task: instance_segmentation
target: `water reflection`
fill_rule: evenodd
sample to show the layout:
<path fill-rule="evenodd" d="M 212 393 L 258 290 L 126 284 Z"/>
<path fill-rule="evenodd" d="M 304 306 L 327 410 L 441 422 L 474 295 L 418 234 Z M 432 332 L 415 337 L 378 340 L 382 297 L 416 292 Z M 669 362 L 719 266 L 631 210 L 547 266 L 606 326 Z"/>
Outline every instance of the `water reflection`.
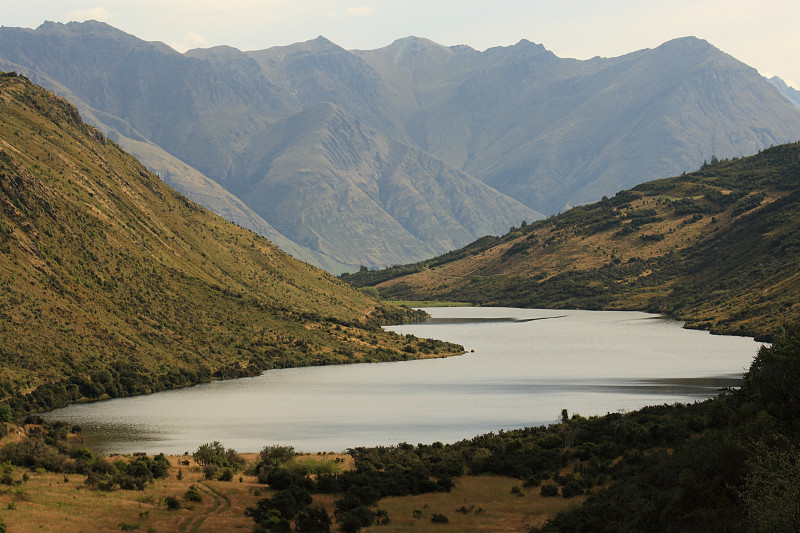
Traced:
<path fill-rule="evenodd" d="M 403 442 L 452 442 L 490 431 L 554 423 L 563 408 L 585 416 L 637 409 L 646 405 L 693 401 L 713 396 L 720 388 L 736 386 L 743 371 L 747 369 L 759 345 L 749 338 L 715 336 L 681 328 L 679 323 L 644 313 L 534 310 L 490 308 L 429 308 L 434 318 L 425 323 L 392 327 L 397 332 L 458 342 L 474 352 L 452 358 L 402 362 L 273 370 L 253 378 L 217 382 L 145 396 L 71 406 L 45 415 L 81 425 L 88 443 L 105 452 L 130 453 L 136 451 L 182 453 L 214 439 L 242 451 L 257 451 L 266 444 L 287 444 L 304 451 L 336 451 L 357 446 L 388 445 Z"/>

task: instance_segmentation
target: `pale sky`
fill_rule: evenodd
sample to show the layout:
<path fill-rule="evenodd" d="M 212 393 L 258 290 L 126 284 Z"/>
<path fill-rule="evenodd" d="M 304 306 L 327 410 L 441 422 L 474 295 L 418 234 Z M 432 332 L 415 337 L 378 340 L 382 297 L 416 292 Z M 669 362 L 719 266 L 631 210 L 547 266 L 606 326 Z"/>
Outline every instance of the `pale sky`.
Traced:
<path fill-rule="evenodd" d="M 410 36 L 425 37 L 445 46 L 465 44 L 479 50 L 513 44 L 523 39 L 542 44 L 558 56 L 585 59 L 595 56 L 613 57 L 645 48 L 653 48 L 670 39 L 692 35 L 705 40 L 768 76 L 777 75 L 796 88 L 800 88 L 800 0 L 489 0 L 79 0 L 1 0 L 0 21 L 1 25 L 34 28 L 46 20 L 62 22 L 98 19 L 145 40 L 163 42 L 182 52 L 189 48 L 229 45 L 244 50 L 261 49 L 309 40 L 322 35 L 346 49 L 374 49 L 389 45 L 398 38 Z"/>

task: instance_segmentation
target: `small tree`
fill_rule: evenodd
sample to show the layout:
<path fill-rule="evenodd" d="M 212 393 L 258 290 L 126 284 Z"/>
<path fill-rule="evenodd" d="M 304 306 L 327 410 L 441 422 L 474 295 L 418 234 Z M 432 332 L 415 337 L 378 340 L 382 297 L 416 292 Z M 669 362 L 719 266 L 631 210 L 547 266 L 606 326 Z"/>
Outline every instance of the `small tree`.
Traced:
<path fill-rule="evenodd" d="M 263 448 L 260 453 L 260 459 L 262 463 L 276 468 L 292 460 L 297 454 L 292 446 L 268 445 Z"/>
<path fill-rule="evenodd" d="M 0 403 L 0 422 L 12 422 L 12 411 L 10 406 L 6 403 Z"/>
<path fill-rule="evenodd" d="M 300 511 L 295 521 L 295 531 L 299 533 L 330 533 L 332 521 L 326 510 L 321 507 L 307 507 Z"/>
<path fill-rule="evenodd" d="M 203 466 L 213 465 L 224 468 L 232 468 L 236 471 L 244 465 L 244 459 L 237 453 L 235 449 L 229 448 L 226 449 L 218 440 L 213 442 L 201 445 L 193 454 L 193 458 L 198 465 Z"/>
<path fill-rule="evenodd" d="M 559 490 L 558 486 L 550 484 L 545 484 L 541 486 L 540 493 L 541 497 L 554 497 L 558 496 Z"/>
<path fill-rule="evenodd" d="M 431 517 L 431 519 L 430 519 L 432 523 L 441 524 L 445 524 L 449 522 L 448 518 L 445 515 L 437 513 L 434 513 Z"/>
<path fill-rule="evenodd" d="M 224 448 L 219 441 L 214 441 L 214 442 L 201 445 L 193 454 L 193 458 L 198 465 L 203 466 L 211 464 L 217 464 L 220 456 L 224 454 Z"/>
<path fill-rule="evenodd" d="M 188 501 L 202 502 L 203 498 L 201 493 L 195 485 L 191 485 L 189 489 L 185 492 L 183 497 Z"/>
<path fill-rule="evenodd" d="M 171 510 L 175 510 L 180 509 L 181 505 L 180 501 L 176 498 L 173 496 L 166 496 L 164 501 L 167 507 L 167 509 Z"/>

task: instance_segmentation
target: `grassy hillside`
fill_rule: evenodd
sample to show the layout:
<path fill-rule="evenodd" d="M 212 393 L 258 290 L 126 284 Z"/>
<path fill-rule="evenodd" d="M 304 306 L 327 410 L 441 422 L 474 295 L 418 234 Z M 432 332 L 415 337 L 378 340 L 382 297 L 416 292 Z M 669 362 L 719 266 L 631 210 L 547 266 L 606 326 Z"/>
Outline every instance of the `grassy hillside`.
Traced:
<path fill-rule="evenodd" d="M 357 285 L 376 285 L 385 298 L 453 300 L 485 305 L 603 309 L 636 309 L 664 313 L 687 321 L 688 325 L 723 333 L 736 333 L 768 337 L 781 329 L 783 323 L 800 319 L 800 223 L 800 142 L 771 148 L 751 157 L 710 163 L 692 174 L 649 182 L 617 195 L 511 231 L 501 238 L 485 238 L 459 250 L 429 261 L 376 272 L 362 272 L 344 277 Z"/>
<path fill-rule="evenodd" d="M 73 106 L 16 75 L 0 75 L 0 395 L 18 411 L 46 409 L 81 399 L 144 393 L 225 377 L 252 375 L 271 367 L 402 359 L 427 354 L 457 353 L 458 347 L 418 341 L 381 331 L 377 324 L 418 318 L 413 312 L 379 303 L 318 269 L 292 259 L 268 241 L 226 221 L 182 197 L 95 130 L 84 125 Z"/>

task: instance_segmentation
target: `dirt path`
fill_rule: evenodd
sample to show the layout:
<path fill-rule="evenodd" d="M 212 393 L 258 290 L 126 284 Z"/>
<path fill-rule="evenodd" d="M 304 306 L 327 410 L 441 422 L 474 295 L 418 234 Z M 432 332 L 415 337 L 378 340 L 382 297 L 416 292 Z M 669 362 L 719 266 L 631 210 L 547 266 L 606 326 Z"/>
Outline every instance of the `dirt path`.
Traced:
<path fill-rule="evenodd" d="M 216 489 L 200 481 L 199 486 L 205 494 L 211 496 L 214 501 L 213 506 L 205 512 L 188 520 L 181 530 L 182 533 L 194 533 L 198 532 L 200 528 L 208 517 L 228 511 L 231 507 L 231 502 L 228 496 Z"/>

